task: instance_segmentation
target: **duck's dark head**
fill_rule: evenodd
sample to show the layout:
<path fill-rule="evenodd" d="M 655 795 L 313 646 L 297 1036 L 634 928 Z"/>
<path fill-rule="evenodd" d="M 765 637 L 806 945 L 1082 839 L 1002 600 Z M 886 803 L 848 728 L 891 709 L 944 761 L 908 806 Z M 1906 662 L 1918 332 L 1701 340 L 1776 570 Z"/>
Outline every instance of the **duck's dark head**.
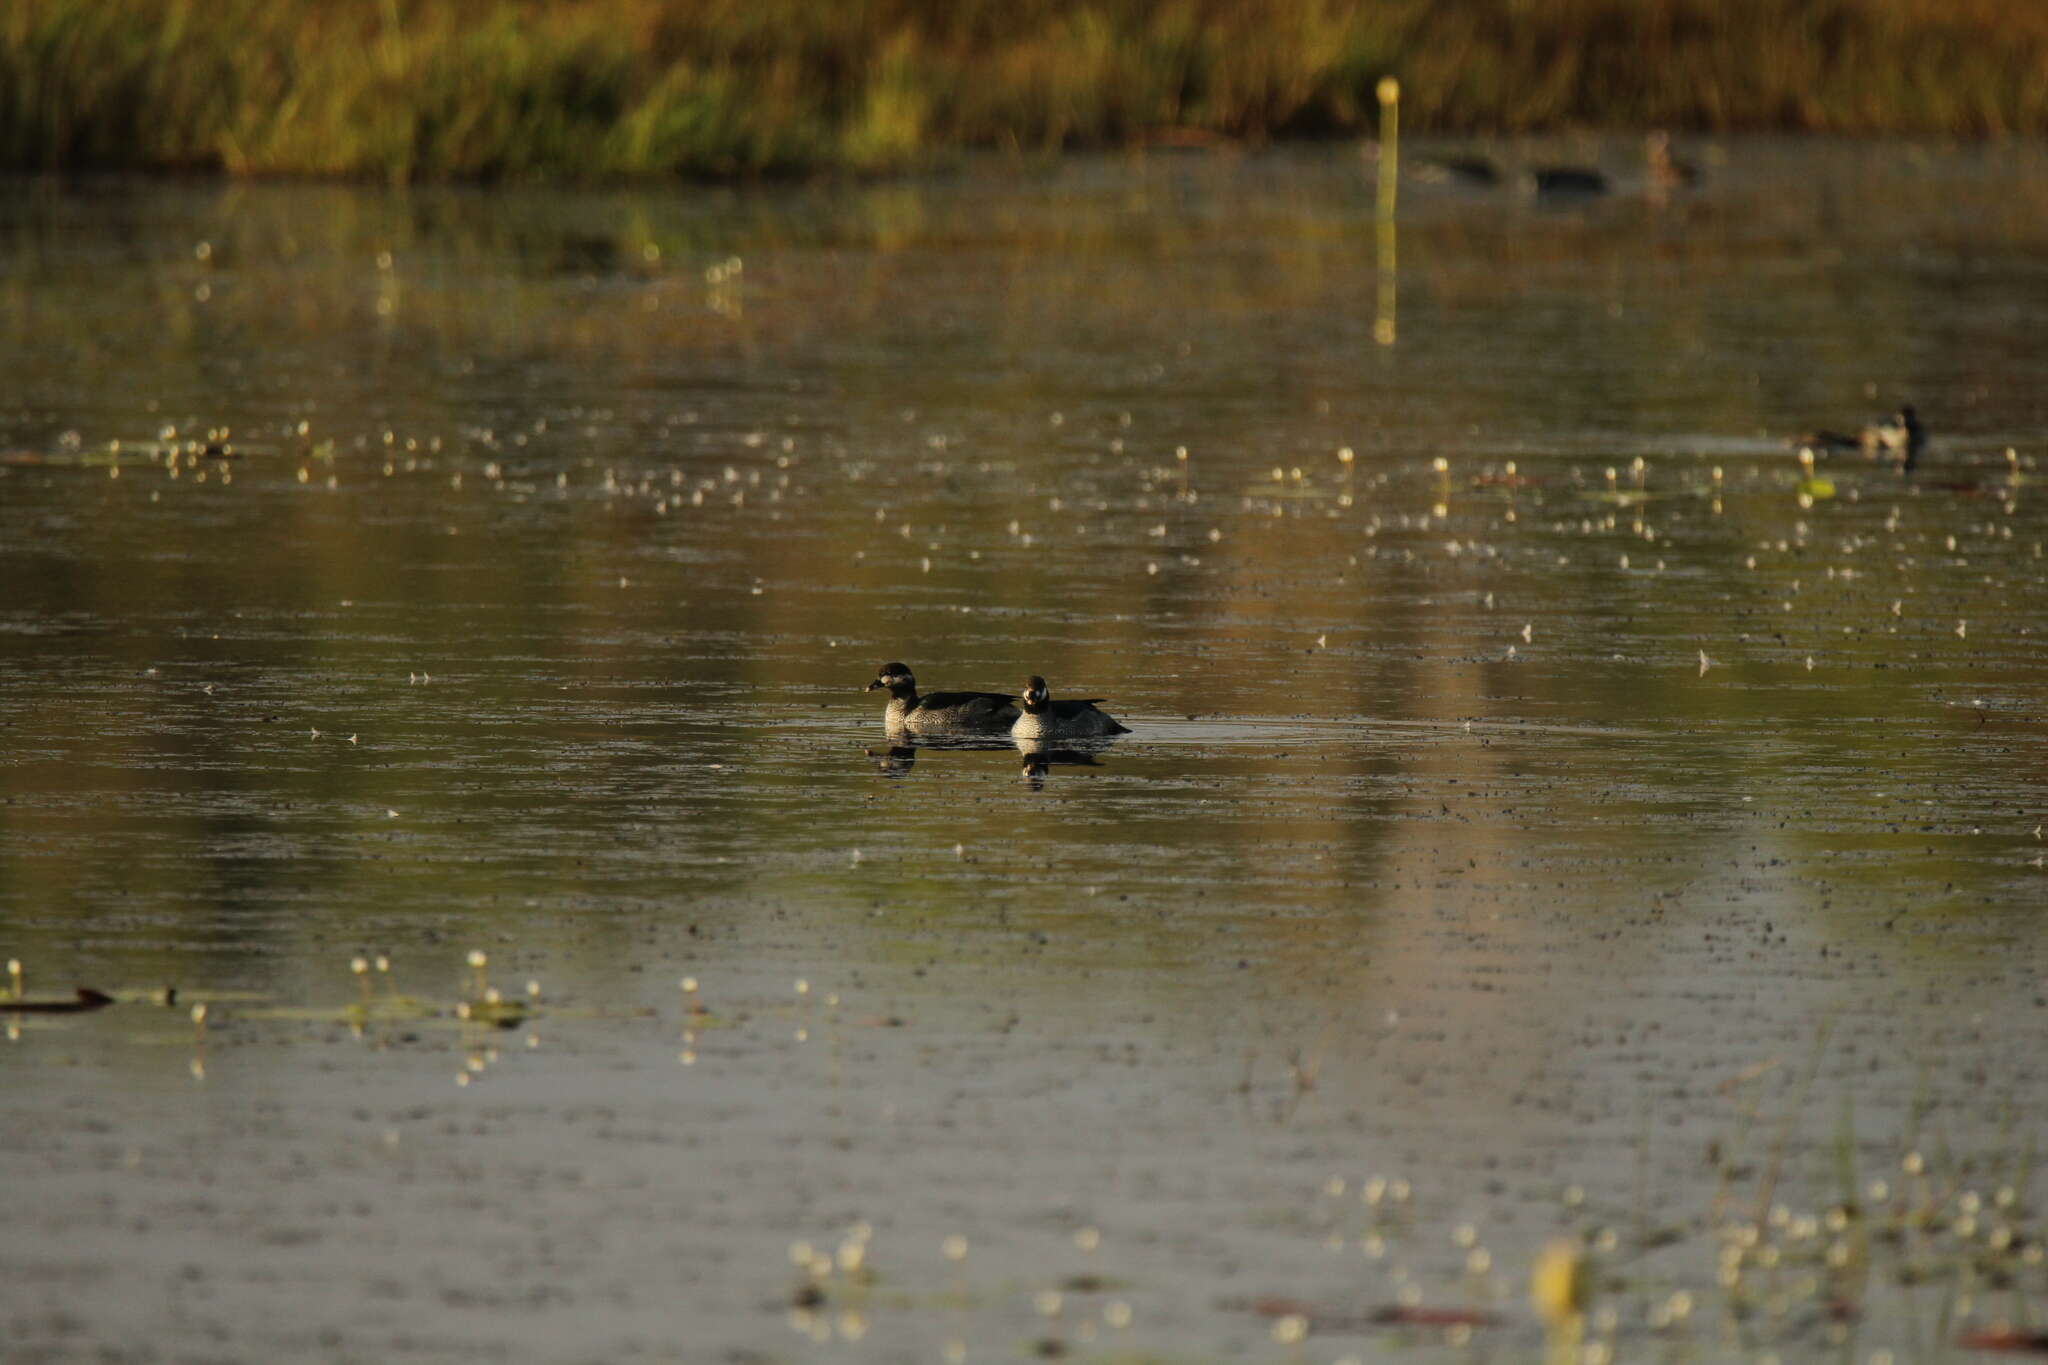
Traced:
<path fill-rule="evenodd" d="M 1032 674 L 1027 680 L 1020 698 L 1023 708 L 1028 712 L 1035 713 L 1045 708 L 1050 700 L 1049 688 L 1042 676 Z"/>
<path fill-rule="evenodd" d="M 867 686 L 866 691 L 887 690 L 892 697 L 905 698 L 914 696 L 916 691 L 914 678 L 908 666 L 900 662 L 888 662 L 881 667 L 875 679 Z"/>

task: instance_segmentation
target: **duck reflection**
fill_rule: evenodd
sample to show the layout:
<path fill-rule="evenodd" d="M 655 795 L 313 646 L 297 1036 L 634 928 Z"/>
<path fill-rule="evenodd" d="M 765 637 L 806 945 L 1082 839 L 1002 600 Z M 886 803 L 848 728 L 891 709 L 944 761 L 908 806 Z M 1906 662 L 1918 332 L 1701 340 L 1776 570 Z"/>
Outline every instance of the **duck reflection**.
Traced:
<path fill-rule="evenodd" d="M 906 775 L 915 764 L 917 748 L 914 744 L 892 744 L 885 749 L 868 748 L 864 752 L 869 759 L 873 760 L 878 771 L 885 776 L 900 777 Z"/>
<path fill-rule="evenodd" d="M 1016 749 L 1022 755 L 1021 773 L 1033 790 L 1040 790 L 1055 765 L 1102 767 L 1098 756 L 1114 743 L 1113 736 L 1090 741 L 1054 741 L 1020 738 L 1015 741 Z"/>
<path fill-rule="evenodd" d="M 865 747 L 863 754 L 883 777 L 903 778 L 916 766 L 921 750 L 968 750 L 1012 752 L 1021 756 L 1021 773 L 1034 789 L 1038 789 L 1055 766 L 1102 767 L 1101 755 L 1115 744 L 1114 736 L 1085 740 L 999 739 L 984 737 L 936 737 L 891 730 L 887 747 Z"/>
<path fill-rule="evenodd" d="M 891 777 L 905 777 L 915 765 L 919 749 L 984 750 L 1011 751 L 1014 743 L 1006 737 L 990 736 L 945 736 L 911 732 L 900 727 L 888 727 L 886 748 L 868 748 L 863 751 L 882 774 Z"/>

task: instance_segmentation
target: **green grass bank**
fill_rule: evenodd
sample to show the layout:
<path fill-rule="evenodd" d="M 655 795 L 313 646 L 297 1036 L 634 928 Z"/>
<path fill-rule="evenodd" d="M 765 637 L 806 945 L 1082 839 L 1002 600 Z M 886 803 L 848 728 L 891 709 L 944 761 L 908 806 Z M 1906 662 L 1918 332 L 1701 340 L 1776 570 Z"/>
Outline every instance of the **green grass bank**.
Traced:
<path fill-rule="evenodd" d="M 910 168 L 967 149 L 1044 150 L 1362 133 L 1373 125 L 1378 77 L 1402 78 L 1404 128 L 1422 132 L 1524 132 L 1583 126 L 1981 136 L 2048 133 L 2048 7 L 1997 0 L 1223 0 L 1096 0 L 572 0 L 566 3 L 452 0 L 13 0 L 0 8 L 0 165 L 19 170 L 165 170 L 395 179 L 757 174 Z"/>

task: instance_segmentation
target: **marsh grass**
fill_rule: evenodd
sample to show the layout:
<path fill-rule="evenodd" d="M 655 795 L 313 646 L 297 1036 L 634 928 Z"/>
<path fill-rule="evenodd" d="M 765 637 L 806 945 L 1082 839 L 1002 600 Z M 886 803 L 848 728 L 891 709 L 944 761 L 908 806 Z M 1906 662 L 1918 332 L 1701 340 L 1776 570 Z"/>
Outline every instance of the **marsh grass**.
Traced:
<path fill-rule="evenodd" d="M 879 0 L 835 6 L 788 0 L 592 0 L 548 6 L 496 0 L 384 0 L 378 4 L 233 0 L 17 0 L 0 13 L 0 164 L 17 169 L 136 169 L 375 178 L 602 178 L 670 174 L 721 176 L 912 167 L 973 147 L 1035 155 L 1064 148 L 1360 135 L 1375 126 L 1379 78 L 1397 74 L 1413 132 L 1523 131 L 1585 125 L 1974 135 L 2048 132 L 2048 11 L 1978 0 L 1475 0 L 1262 4 L 1247 0 L 1107 1 L 1078 7 L 1049 0 Z"/>

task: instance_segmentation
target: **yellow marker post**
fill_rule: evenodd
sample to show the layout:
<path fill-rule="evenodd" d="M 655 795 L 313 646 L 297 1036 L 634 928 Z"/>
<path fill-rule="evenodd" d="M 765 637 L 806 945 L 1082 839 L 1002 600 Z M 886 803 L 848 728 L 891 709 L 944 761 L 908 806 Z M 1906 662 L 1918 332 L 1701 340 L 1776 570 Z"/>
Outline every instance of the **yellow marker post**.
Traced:
<path fill-rule="evenodd" d="M 1380 107 L 1380 139 L 1377 188 L 1377 304 L 1373 338 L 1382 346 L 1393 346 L 1397 335 L 1397 267 L 1396 214 L 1399 160 L 1399 81 L 1389 75 L 1380 80 L 1376 89 Z"/>
<path fill-rule="evenodd" d="M 1397 190 L 1400 86 L 1397 77 L 1387 76 L 1378 81 L 1377 94 L 1380 107 L 1380 148 L 1378 186 L 1378 217 L 1391 220 L 1395 212 Z"/>

